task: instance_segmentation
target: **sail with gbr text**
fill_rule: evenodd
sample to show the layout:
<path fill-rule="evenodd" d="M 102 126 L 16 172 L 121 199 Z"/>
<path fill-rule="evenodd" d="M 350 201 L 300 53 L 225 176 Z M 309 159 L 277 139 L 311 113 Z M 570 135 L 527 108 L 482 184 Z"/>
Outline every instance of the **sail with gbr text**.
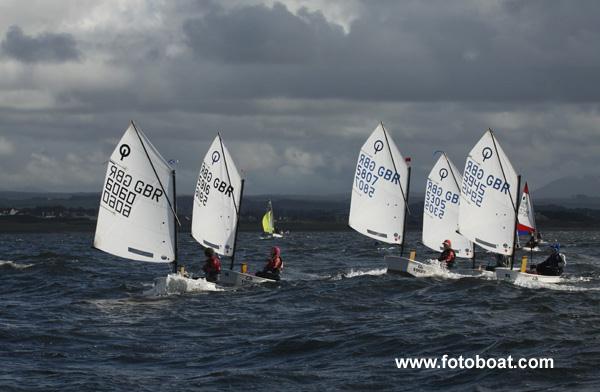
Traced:
<path fill-rule="evenodd" d="M 408 166 L 395 144 L 381 123 L 371 135 L 360 149 L 353 182 L 349 220 L 349 225 L 363 235 L 388 243 L 403 244 L 403 229 L 407 195 L 406 193 L 408 182 Z"/>
<path fill-rule="evenodd" d="M 145 136 L 132 122 L 119 142 L 110 158 L 102 192 L 94 241 L 94 247 L 111 254 L 128 259 L 152 262 L 173 262 L 175 258 L 175 224 L 173 204 L 174 196 L 174 174 L 172 168 Z"/>
<path fill-rule="evenodd" d="M 447 239 L 451 240 L 453 249 L 458 257 L 470 258 L 473 254 L 473 243 L 457 232 L 460 197 L 460 186 L 463 178 L 454 165 L 443 152 L 429 174 L 426 184 L 423 217 L 422 243 L 431 249 L 438 251 L 444 250 L 442 244 Z"/>
<path fill-rule="evenodd" d="M 505 255 L 512 255 L 514 251 L 514 234 L 516 218 L 519 187 L 519 178 L 511 163 L 491 130 L 488 130 L 470 152 L 466 161 L 461 188 L 461 198 L 459 208 L 459 232 L 464 236 L 478 245 L 493 252 Z"/>
<path fill-rule="evenodd" d="M 229 152 L 218 135 L 214 140 L 203 160 L 197 182 L 194 197 L 192 224 L 192 237 L 203 246 L 213 248 L 217 254 L 230 257 L 234 252 L 235 233 L 239 209 L 242 184 L 241 176 Z"/>

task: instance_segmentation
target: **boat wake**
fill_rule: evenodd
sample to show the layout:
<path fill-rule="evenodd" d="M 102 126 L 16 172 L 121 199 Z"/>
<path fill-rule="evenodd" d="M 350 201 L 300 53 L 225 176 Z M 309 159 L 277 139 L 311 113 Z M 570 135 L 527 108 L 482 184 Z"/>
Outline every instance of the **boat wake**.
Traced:
<path fill-rule="evenodd" d="M 559 291 L 600 291 L 600 287 L 595 287 L 577 286 L 570 284 L 564 284 L 570 280 L 566 280 L 563 284 L 562 280 L 560 283 L 548 283 L 536 281 L 529 281 L 531 280 L 523 281 L 518 279 L 513 283 L 517 286 L 524 287 L 530 289 L 545 289 Z"/>
<path fill-rule="evenodd" d="M 364 270 L 360 270 L 350 269 L 349 271 L 345 272 L 338 273 L 330 277 L 330 280 L 338 280 L 357 277 L 367 275 L 375 276 L 382 275 L 386 274 L 388 268 L 380 268 L 376 269 Z"/>
<path fill-rule="evenodd" d="M 180 294 L 217 291 L 224 291 L 224 289 L 211 282 L 206 281 L 206 279 L 202 278 L 195 279 L 187 278 L 177 274 L 170 274 L 165 277 L 161 277 L 155 278 L 154 285 L 151 289 L 144 291 L 142 295 L 149 296 L 182 295 Z"/>
<path fill-rule="evenodd" d="M 6 260 L 0 260 L 0 268 L 10 268 L 20 270 L 28 268 L 33 266 L 33 264 L 23 264 L 15 263 L 14 261 Z"/>

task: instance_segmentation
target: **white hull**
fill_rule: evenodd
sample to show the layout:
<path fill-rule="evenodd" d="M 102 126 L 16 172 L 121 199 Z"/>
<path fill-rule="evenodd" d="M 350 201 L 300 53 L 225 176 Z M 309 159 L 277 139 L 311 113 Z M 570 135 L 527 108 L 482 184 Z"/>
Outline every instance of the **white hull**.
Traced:
<path fill-rule="evenodd" d="M 260 277 L 253 275 L 245 273 L 238 272 L 231 270 L 222 270 L 220 274 L 219 280 L 219 284 L 224 285 L 238 287 L 250 286 L 258 284 L 267 283 L 276 283 L 277 281 Z"/>
<path fill-rule="evenodd" d="M 260 239 L 267 240 L 273 239 L 276 238 L 283 238 L 283 235 L 275 233 L 271 234 L 267 233 L 262 233 L 264 234 L 260 236 Z"/>
<path fill-rule="evenodd" d="M 493 278 L 495 276 L 494 272 L 482 270 L 466 269 L 457 269 L 449 270 L 439 264 L 432 264 L 409 259 L 404 257 L 394 256 L 384 256 L 388 267 L 388 273 L 398 273 L 415 277 L 447 276 L 451 274 L 458 276 L 466 276 Z"/>
<path fill-rule="evenodd" d="M 221 290 L 215 283 L 209 282 L 204 278 L 193 279 L 185 277 L 179 274 L 172 273 L 166 276 L 155 278 L 153 288 L 144 292 L 144 294 L 161 296 L 173 294 L 181 294 L 193 292 L 212 291 L 219 291 Z"/>
<path fill-rule="evenodd" d="M 508 268 L 496 268 L 495 272 L 498 280 L 501 280 L 516 283 L 532 282 L 549 283 L 559 283 L 561 276 L 553 276 L 533 274 L 521 272 L 518 270 L 511 270 Z"/>

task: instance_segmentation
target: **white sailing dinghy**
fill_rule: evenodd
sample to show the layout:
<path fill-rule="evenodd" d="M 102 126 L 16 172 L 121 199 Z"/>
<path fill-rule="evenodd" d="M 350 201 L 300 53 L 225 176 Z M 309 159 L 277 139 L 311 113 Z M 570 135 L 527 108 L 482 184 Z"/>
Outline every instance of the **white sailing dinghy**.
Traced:
<path fill-rule="evenodd" d="M 410 173 L 410 167 L 407 161 L 402 156 L 393 140 L 387 133 L 381 122 L 360 149 L 353 184 L 349 220 L 349 226 L 363 235 L 384 243 L 400 245 L 402 253 L 404 247 L 405 229 Z M 388 271 L 396 265 L 395 259 L 387 260 L 388 264 Z"/>
<path fill-rule="evenodd" d="M 263 234 L 260 239 L 282 238 L 283 235 L 275 231 L 275 219 L 271 200 L 269 200 L 267 204 L 267 209 L 262 219 Z"/>
<path fill-rule="evenodd" d="M 194 197 L 192 224 L 192 237 L 205 248 L 213 248 L 216 253 L 222 256 L 230 257 L 230 269 L 222 269 L 219 279 L 219 285 L 242 286 L 275 281 L 270 279 L 262 278 L 243 272 L 234 271 L 236 244 L 244 182 L 228 150 L 223 143 L 221 136 L 217 135 L 205 156 L 198 177 Z"/>
<path fill-rule="evenodd" d="M 441 252 L 443 248 L 442 243 L 446 240 L 450 240 L 457 257 L 462 258 L 473 259 L 474 255 L 472 242 L 457 232 L 458 226 L 458 217 L 460 197 L 460 185 L 462 181 L 462 176 L 446 154 L 442 152 L 429 174 L 426 183 L 423 218 L 422 243 L 430 249 Z M 398 260 L 400 272 L 417 277 L 423 277 L 441 275 L 449 271 L 436 260 L 432 260 L 425 262 L 415 260 L 411 257 Z M 464 269 L 452 269 L 453 273 L 472 275 L 486 272 L 474 271 L 470 269 L 464 271 Z"/>
<path fill-rule="evenodd" d="M 519 203 L 520 176 L 516 172 L 508 157 L 500 145 L 491 129 L 489 129 L 470 152 L 466 160 L 461 189 L 461 197 L 459 209 L 459 232 L 475 244 L 490 252 L 510 258 L 510 267 L 495 267 L 495 274 L 497 279 L 510 281 L 521 280 L 546 280 L 544 276 L 525 273 L 513 268 L 516 244 Z"/>
<path fill-rule="evenodd" d="M 535 235 L 537 231 L 536 228 L 533 206 L 527 183 L 526 182 L 521 197 L 518 214 L 518 226 L 517 228 L 519 237 L 522 236 L 528 240 L 531 235 Z M 526 246 L 519 247 L 523 250 L 530 252 L 537 252 L 540 250 L 538 246 L 530 247 Z"/>
<path fill-rule="evenodd" d="M 143 133 L 131 122 L 109 159 L 104 185 L 102 190 L 93 247 L 110 254 L 126 259 L 157 263 L 172 263 L 175 270 L 177 262 L 177 245 L 178 223 L 176 213 L 175 172 Z M 170 284 L 178 286 L 178 292 L 181 288 L 181 284 L 169 278 L 162 277 L 162 286 L 157 293 L 166 293 Z M 214 289 L 214 284 L 202 280 L 193 282 L 193 289 Z"/>

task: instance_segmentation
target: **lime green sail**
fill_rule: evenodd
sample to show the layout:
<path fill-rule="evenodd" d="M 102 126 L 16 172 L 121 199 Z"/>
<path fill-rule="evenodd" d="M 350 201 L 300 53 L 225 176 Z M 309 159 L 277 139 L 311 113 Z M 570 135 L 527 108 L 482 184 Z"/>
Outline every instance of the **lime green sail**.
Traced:
<path fill-rule="evenodd" d="M 268 202 L 267 210 L 265 214 L 262 219 L 262 224 L 264 233 L 273 234 L 274 230 L 274 223 L 272 207 L 271 201 Z"/>

